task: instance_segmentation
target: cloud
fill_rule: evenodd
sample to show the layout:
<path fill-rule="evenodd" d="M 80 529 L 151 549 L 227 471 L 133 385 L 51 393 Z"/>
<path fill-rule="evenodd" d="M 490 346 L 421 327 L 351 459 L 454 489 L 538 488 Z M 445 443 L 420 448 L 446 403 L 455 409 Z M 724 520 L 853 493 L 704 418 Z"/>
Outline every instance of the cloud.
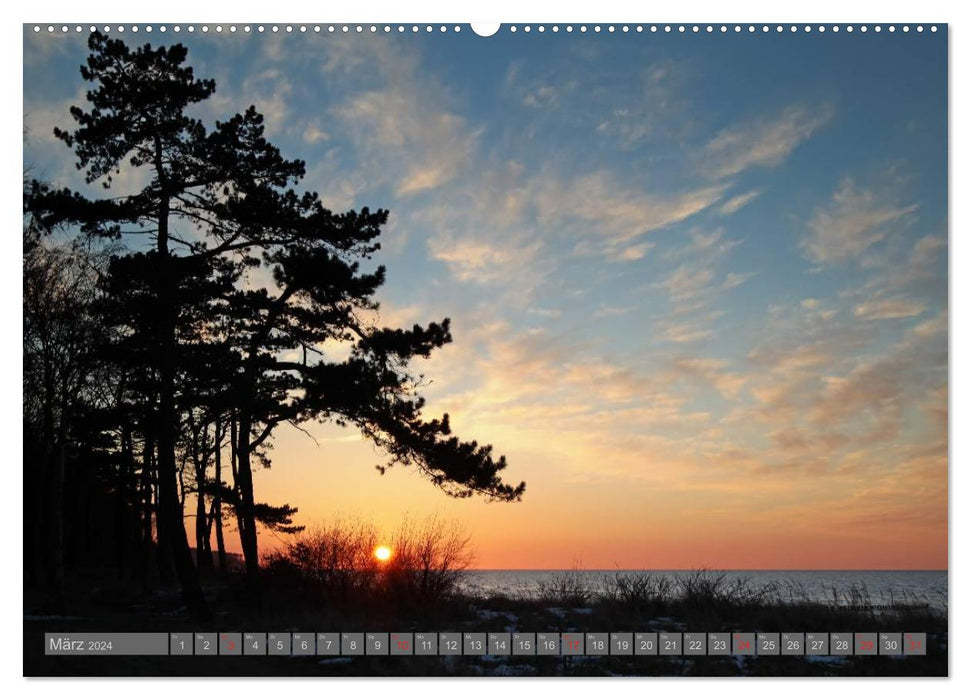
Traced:
<path fill-rule="evenodd" d="M 553 85 L 542 85 L 526 93 L 523 98 L 523 104 L 528 107 L 533 108 L 555 108 L 558 100 L 558 91 Z"/>
<path fill-rule="evenodd" d="M 385 168 L 390 167 L 397 196 L 405 196 L 436 188 L 446 183 L 471 162 L 471 155 L 481 131 L 469 130 L 464 119 L 448 111 L 438 111 L 409 84 L 395 85 L 385 89 L 355 95 L 342 105 L 336 112 L 348 128 L 359 135 L 359 141 L 366 150 L 380 151 Z"/>
<path fill-rule="evenodd" d="M 829 203 L 824 207 L 817 209 L 809 223 L 809 234 L 801 240 L 799 244 L 807 258 L 814 263 L 829 264 L 855 259 L 886 237 L 889 233 L 888 224 L 899 223 L 918 208 L 917 204 L 899 206 L 873 191 L 859 189 L 851 179 L 845 179 L 834 193 Z"/>
<path fill-rule="evenodd" d="M 602 82 L 591 80 L 578 91 L 576 110 L 590 112 L 590 93 L 597 94 L 601 110 L 596 116 L 595 133 L 608 137 L 622 150 L 630 151 L 651 143 L 677 143 L 685 138 L 693 124 L 693 108 L 686 96 L 691 93 L 686 87 L 692 71 L 686 63 L 666 59 L 653 62 L 641 73 L 634 86 L 630 88 L 630 71 L 625 69 L 619 82 L 623 89 L 606 89 Z"/>
<path fill-rule="evenodd" d="M 714 271 L 709 268 L 695 269 L 687 265 L 682 265 L 666 276 L 658 285 L 667 291 L 672 300 L 681 301 L 697 296 L 710 284 L 714 277 Z"/>
<path fill-rule="evenodd" d="M 594 314 L 594 318 L 605 318 L 625 315 L 632 311 L 634 307 L 628 306 L 620 307 L 601 304 L 600 306 Z"/>
<path fill-rule="evenodd" d="M 527 313 L 554 319 L 561 318 L 563 314 L 562 310 L 552 308 L 536 307 L 527 308 Z"/>
<path fill-rule="evenodd" d="M 359 38 L 360 42 L 337 41 L 332 44 L 323 68 L 324 76 L 345 94 L 332 113 L 340 126 L 351 138 L 360 165 L 374 182 L 390 181 L 397 196 L 406 197 L 437 189 L 449 182 L 472 163 L 482 129 L 469 124 L 466 118 L 456 113 L 449 92 L 435 73 L 424 66 L 418 53 L 395 42 Z"/>
<path fill-rule="evenodd" d="M 832 118 L 834 111 L 831 106 L 824 106 L 814 111 L 802 106 L 791 106 L 772 119 L 759 119 L 740 125 L 724 129 L 716 134 L 707 145 L 704 152 L 704 170 L 711 178 L 722 178 L 732 176 L 754 167 L 775 167 L 781 164 L 792 152 Z"/>
<path fill-rule="evenodd" d="M 753 190 L 748 192 L 738 195 L 727 200 L 720 206 L 718 210 L 721 215 L 727 216 L 735 213 L 757 198 L 761 194 L 761 190 Z"/>
<path fill-rule="evenodd" d="M 656 244 L 652 242 L 648 242 L 627 247 L 619 251 L 613 258 L 616 261 L 634 261 L 643 258 Z"/>
<path fill-rule="evenodd" d="M 781 451 L 777 456 L 765 455 L 764 467 L 800 470 L 817 469 L 854 475 L 875 471 L 883 474 L 900 459 L 901 445 L 908 444 L 941 453 L 937 445 L 941 412 L 946 410 L 946 397 L 936 391 L 947 372 L 946 314 L 904 330 L 895 342 L 873 344 L 874 336 L 861 323 L 847 324 L 823 318 L 820 301 L 808 298 L 796 307 L 779 306 L 770 311 L 770 322 L 762 331 L 763 341 L 748 354 L 754 371 L 750 374 L 749 391 L 757 402 L 754 408 L 737 407 L 731 421 L 740 431 L 757 427 Z M 902 302 L 899 309 L 875 306 L 866 313 L 890 317 L 909 311 Z"/>
<path fill-rule="evenodd" d="M 463 281 L 489 283 L 513 279 L 520 285 L 536 286 L 568 256 L 600 257 L 613 262 L 628 262 L 642 259 L 657 243 L 643 240 L 644 235 L 692 217 L 718 200 L 723 188 L 717 185 L 680 193 L 649 193 L 624 186 L 616 174 L 603 170 L 580 176 L 559 175 L 550 169 L 528 177 L 522 164 L 512 162 L 483 171 L 473 171 L 450 183 L 447 195 L 436 205 L 423 208 L 416 218 L 433 228 L 427 244 L 431 257 L 446 263 L 453 274 Z"/>
<path fill-rule="evenodd" d="M 940 251 L 947 249 L 947 238 L 942 236 L 927 235 L 922 237 L 916 241 L 912 249 L 910 260 L 910 264 L 914 271 L 920 273 L 924 273 L 929 270 L 936 261 Z"/>
<path fill-rule="evenodd" d="M 742 273 L 728 272 L 722 285 L 722 289 L 729 290 L 735 288 L 743 284 L 753 277 L 755 273 Z"/>
<path fill-rule="evenodd" d="M 711 206 L 721 199 L 725 186 L 708 186 L 680 192 L 665 193 L 635 188 L 625 184 L 618 176 L 604 169 L 574 178 L 561 178 L 549 173 L 536 178 L 526 187 L 537 210 L 539 220 L 550 228 L 566 223 L 581 224 L 595 236 L 586 240 L 595 248 L 614 256 L 621 256 L 626 245 L 648 233 L 686 220 Z"/>
<path fill-rule="evenodd" d="M 923 322 L 914 327 L 913 331 L 918 337 L 925 338 L 937 336 L 946 336 L 948 325 L 948 317 L 946 312 L 941 312 L 933 318 Z"/>
<path fill-rule="evenodd" d="M 729 363 L 725 360 L 709 358 L 682 357 L 676 359 L 673 364 L 676 370 L 684 375 L 701 381 L 713 387 L 725 398 L 732 399 L 737 398 L 741 390 L 748 380 L 745 375 L 731 372 L 726 370 Z"/>
<path fill-rule="evenodd" d="M 519 247 L 510 245 L 508 241 L 500 245 L 476 238 L 462 237 L 437 236 L 429 240 L 429 250 L 433 258 L 445 263 L 452 275 L 459 281 L 486 284 L 506 281 L 524 263 L 535 259 L 541 247 L 541 243 L 537 240 L 530 243 L 525 242 Z"/>
<path fill-rule="evenodd" d="M 315 144 L 322 141 L 330 140 L 330 134 L 323 130 L 316 124 L 308 124 L 303 133 L 302 138 L 306 143 Z"/>
<path fill-rule="evenodd" d="M 920 315 L 927 308 L 923 303 L 903 297 L 866 301 L 856 305 L 854 309 L 854 316 L 866 320 L 881 320 L 906 318 Z"/>
<path fill-rule="evenodd" d="M 676 343 L 691 343 L 709 339 L 714 337 L 714 331 L 710 329 L 704 328 L 694 323 L 685 323 L 668 326 L 664 328 L 661 338 L 667 342 Z"/>

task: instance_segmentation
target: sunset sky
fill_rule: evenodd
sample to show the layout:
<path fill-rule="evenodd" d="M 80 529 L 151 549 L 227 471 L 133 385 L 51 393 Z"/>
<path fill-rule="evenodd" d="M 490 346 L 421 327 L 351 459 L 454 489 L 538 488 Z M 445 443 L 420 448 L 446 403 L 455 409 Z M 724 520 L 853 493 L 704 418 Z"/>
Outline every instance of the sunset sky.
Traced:
<path fill-rule="evenodd" d="M 947 33 L 703 34 L 515 32 L 480 39 L 464 25 L 462 33 L 294 34 L 123 34 L 127 41 L 183 41 L 198 76 L 215 78 L 218 92 L 197 111 L 210 125 L 254 104 L 266 116 L 268 136 L 288 156 L 307 160 L 305 188 L 318 191 L 329 208 L 383 207 L 392 211 L 379 260 L 389 268 L 380 321 L 390 326 L 452 318 L 454 342 L 417 367 L 427 376 L 428 416 L 449 412 L 457 435 L 489 443 L 508 458 L 507 481 L 528 483 L 521 504 L 451 499 L 404 467 L 381 476 L 372 468 L 383 458 L 354 431 L 314 424 L 277 431 L 272 468 L 255 474 L 257 500 L 299 507 L 298 523 L 310 525 L 341 515 L 372 520 L 389 533 L 404 517 L 437 513 L 469 528 L 480 568 L 637 568 L 947 568 Z M 35 176 L 84 189 L 70 150 L 50 135 L 54 126 L 70 127 L 69 105 L 82 103 L 86 88 L 79 75 L 87 34 L 37 35 L 24 28 L 25 163 Z M 133 191 L 144 179 L 136 172 L 116 179 L 119 194 Z M 267 550 L 283 540 L 266 533 Z"/>

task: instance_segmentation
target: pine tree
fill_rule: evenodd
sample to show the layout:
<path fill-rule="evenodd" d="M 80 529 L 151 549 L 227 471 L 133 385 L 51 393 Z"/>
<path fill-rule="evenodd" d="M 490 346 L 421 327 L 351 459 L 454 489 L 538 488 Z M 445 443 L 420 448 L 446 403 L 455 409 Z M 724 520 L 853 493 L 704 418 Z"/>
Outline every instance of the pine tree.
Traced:
<path fill-rule="evenodd" d="M 184 46 L 132 48 L 96 33 L 89 40 L 90 55 L 80 74 L 95 87 L 87 94 L 87 108 L 71 107 L 76 129 L 54 131 L 72 149 L 87 181 L 110 189 L 121 170 L 147 171 L 147 184 L 138 191 L 99 199 L 33 182 L 25 206 L 44 227 L 75 226 L 80 235 L 122 239 L 130 251 L 114 259 L 110 276 L 117 323 L 127 328 L 128 360 L 143 363 L 152 379 L 143 396 L 153 407 L 146 446 L 156 457 L 158 539 L 170 553 L 188 608 L 203 616 L 207 610 L 186 537 L 177 477 L 176 451 L 184 415 L 203 404 L 190 387 L 209 386 L 208 420 L 228 422 L 235 482 L 232 495 L 214 483 L 221 502 L 236 509 L 249 580 L 255 585 L 259 568 L 256 522 L 287 529 L 295 509 L 256 502 L 253 486 L 253 459 L 269 464 L 269 439 L 279 424 L 328 419 L 356 427 L 388 452 L 390 464 L 412 465 L 450 495 L 464 497 L 477 493 L 494 500 L 519 500 L 526 485 L 509 486 L 500 479 L 506 458 L 493 459 L 492 448 L 452 437 L 448 416 L 427 421 L 422 415 L 423 402 L 407 363 L 450 342 L 449 319 L 409 329 L 382 328 L 363 320 L 378 312 L 376 293 L 385 280 L 385 268 L 361 269 L 381 249 L 377 240 L 388 215 L 383 209 L 332 213 L 314 193 L 295 190 L 306 170 L 303 161 L 287 159 L 265 139 L 263 118 L 253 106 L 208 130 L 186 110 L 214 94 L 215 82 L 195 78 Z M 239 280 L 256 267 L 272 271 L 273 287 L 245 288 Z M 325 342 L 337 340 L 353 347 L 347 360 L 332 361 L 319 350 Z M 299 363 L 281 359 L 294 350 L 303 358 Z"/>

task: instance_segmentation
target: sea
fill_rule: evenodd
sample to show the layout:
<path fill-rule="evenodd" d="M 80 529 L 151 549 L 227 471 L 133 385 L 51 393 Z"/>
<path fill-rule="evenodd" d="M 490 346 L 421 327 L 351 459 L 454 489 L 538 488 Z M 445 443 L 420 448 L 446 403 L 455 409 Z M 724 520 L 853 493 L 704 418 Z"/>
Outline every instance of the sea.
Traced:
<path fill-rule="evenodd" d="M 545 587 L 555 587 L 558 582 L 568 581 L 571 585 L 576 584 L 592 595 L 602 592 L 610 579 L 618 575 L 650 575 L 669 578 L 675 584 L 693 575 L 715 576 L 724 575 L 729 585 L 735 585 L 739 582 L 753 590 L 770 590 L 781 599 L 848 605 L 861 602 L 876 606 L 897 606 L 903 604 L 926 605 L 946 612 L 948 601 L 948 572 L 944 570 L 740 570 L 696 572 L 677 570 L 572 570 L 468 570 L 461 585 L 467 592 L 483 595 L 505 595 L 526 598 L 540 598 Z"/>

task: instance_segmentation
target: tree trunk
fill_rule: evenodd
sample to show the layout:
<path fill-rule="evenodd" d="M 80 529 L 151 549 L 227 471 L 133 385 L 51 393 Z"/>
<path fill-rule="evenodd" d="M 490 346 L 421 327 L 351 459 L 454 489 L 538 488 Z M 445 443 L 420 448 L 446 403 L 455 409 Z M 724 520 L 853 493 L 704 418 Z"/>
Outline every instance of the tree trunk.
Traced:
<path fill-rule="evenodd" d="M 172 263 L 168 248 L 168 230 L 169 204 L 167 196 L 163 195 L 159 208 L 157 241 L 160 258 L 159 280 L 157 292 L 161 316 L 158 341 L 159 399 L 157 418 L 158 461 L 158 508 L 157 519 L 160 535 L 164 533 L 182 589 L 183 601 L 194 616 L 204 619 L 210 615 L 192 558 L 184 525 L 177 483 L 175 441 L 178 421 L 175 404 L 176 344 L 176 293 Z M 161 146 L 157 143 L 157 165 L 161 175 Z"/>
<path fill-rule="evenodd" d="M 121 473 L 119 477 L 119 486 L 115 499 L 115 553 L 116 565 L 119 579 L 124 579 L 128 565 L 128 555 L 131 519 L 129 503 L 136 503 L 134 483 L 134 459 L 131 429 L 130 425 L 126 419 L 122 426 L 121 433 Z"/>
<path fill-rule="evenodd" d="M 227 569 L 225 546 L 223 530 L 221 496 L 222 492 L 221 461 L 222 434 L 220 421 L 217 417 L 215 429 L 216 436 L 215 463 L 215 479 L 216 489 L 212 506 L 215 524 L 218 555 L 218 563 L 220 572 L 225 573 Z"/>
<path fill-rule="evenodd" d="M 236 452 L 237 462 L 237 481 L 239 489 L 239 508 L 241 526 L 240 535 L 245 564 L 247 582 L 254 594 L 258 594 L 259 565 L 257 532 L 255 518 L 253 482 L 252 478 L 250 441 L 251 426 L 248 415 L 241 415 L 238 436 L 238 444 Z"/>
<path fill-rule="evenodd" d="M 209 531 L 207 524 L 207 516 L 204 489 L 205 479 L 205 471 L 200 459 L 196 465 L 197 496 L 196 503 L 196 526 L 195 530 L 196 540 L 196 561 L 200 570 L 212 568 L 212 562 L 208 545 Z"/>
<path fill-rule="evenodd" d="M 142 452 L 142 469 L 139 496 L 140 513 L 142 526 L 141 535 L 141 546 L 139 565 L 139 573 L 144 591 L 148 592 L 150 588 L 151 576 L 151 564 L 153 545 L 153 502 L 152 493 L 154 446 L 151 434 L 146 430 Z"/>
<path fill-rule="evenodd" d="M 63 603 L 64 565 L 64 533 L 63 528 L 64 506 L 63 500 L 66 451 L 66 436 L 59 435 L 55 457 L 53 461 L 49 486 L 50 505 L 48 512 L 50 530 L 49 547 L 49 584 L 52 592 L 59 605 Z"/>

